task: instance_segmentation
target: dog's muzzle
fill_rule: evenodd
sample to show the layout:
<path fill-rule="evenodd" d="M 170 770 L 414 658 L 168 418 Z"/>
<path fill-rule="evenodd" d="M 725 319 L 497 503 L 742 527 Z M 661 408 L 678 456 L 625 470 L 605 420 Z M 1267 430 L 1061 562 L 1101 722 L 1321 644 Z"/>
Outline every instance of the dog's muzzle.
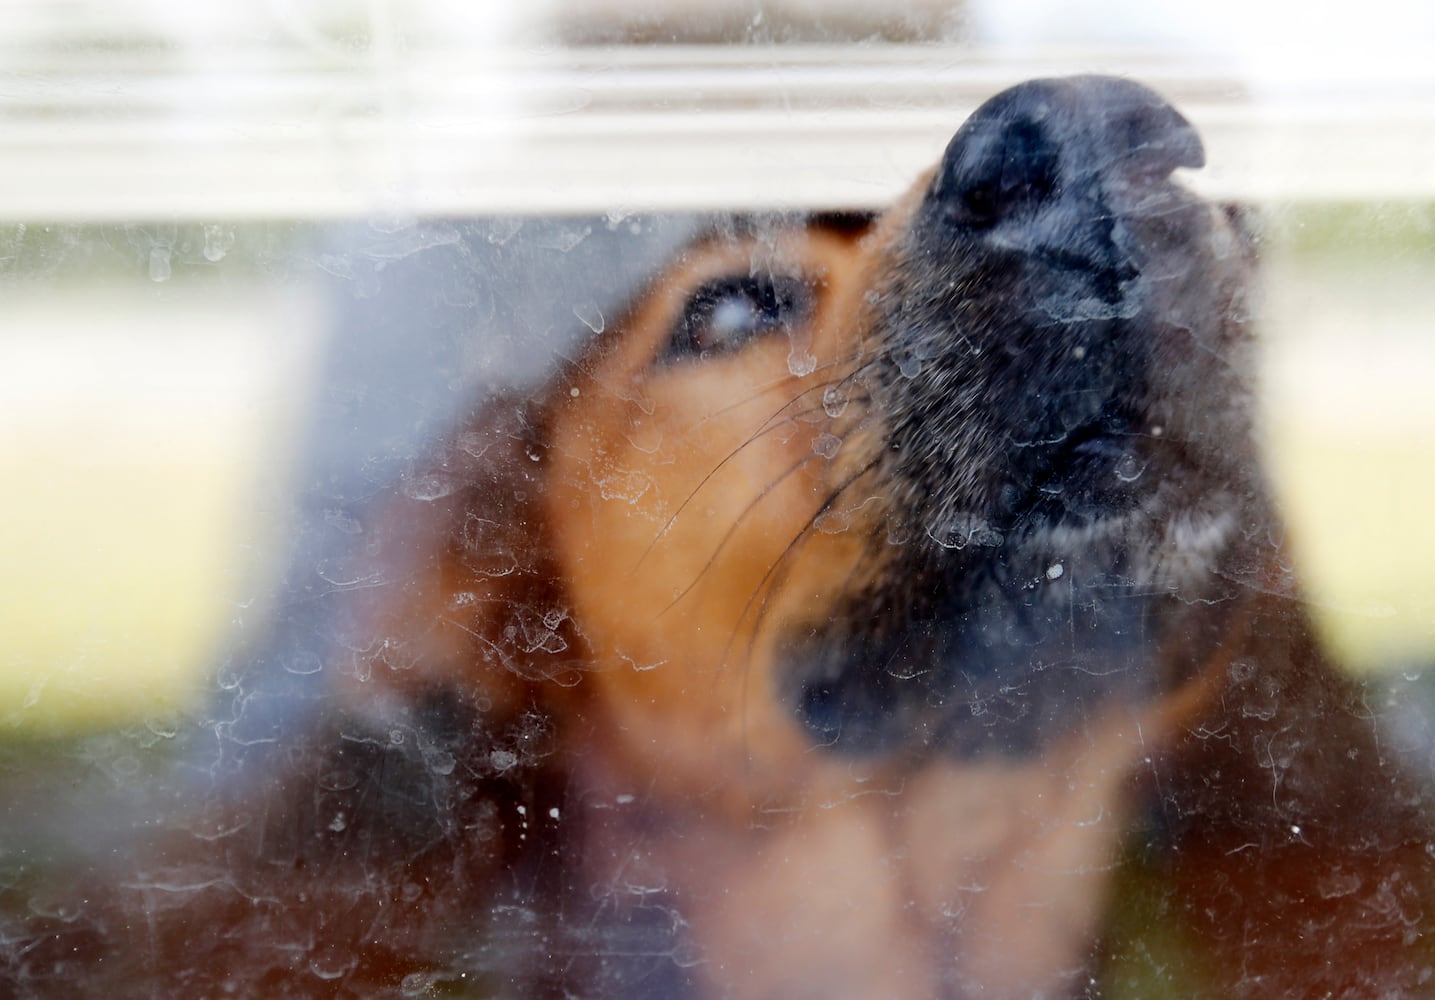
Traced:
<path fill-rule="evenodd" d="M 1192 126 L 1152 90 L 1119 78 L 1081 77 L 1025 83 L 991 99 L 958 130 L 921 199 L 886 249 L 863 328 L 862 380 L 870 398 L 866 432 L 849 440 L 882 442 L 860 493 L 884 499 L 886 523 L 872 533 L 869 578 L 850 586 L 831 619 L 794 626 L 781 642 L 786 696 L 816 741 L 853 753 L 919 745 L 957 754 L 1027 752 L 1084 724 L 1099 705 L 1150 697 L 1182 679 L 1216 639 L 1236 539 L 1264 502 L 1250 456 L 1245 314 L 1232 306 L 1243 294 L 1251 255 L 1234 241 L 1226 214 L 1176 184 L 1173 170 L 1203 165 L 1202 145 Z"/>

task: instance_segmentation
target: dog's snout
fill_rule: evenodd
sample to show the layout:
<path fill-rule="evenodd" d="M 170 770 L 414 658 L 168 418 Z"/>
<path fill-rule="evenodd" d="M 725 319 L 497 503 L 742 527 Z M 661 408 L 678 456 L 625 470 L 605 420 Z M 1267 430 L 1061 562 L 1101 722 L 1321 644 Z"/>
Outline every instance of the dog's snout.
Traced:
<path fill-rule="evenodd" d="M 1198 168 L 1204 164 L 1203 146 L 1194 128 L 1157 93 L 1139 84 L 1118 78 L 1091 76 L 1059 80 L 1036 80 L 1007 90 L 979 108 L 949 143 L 933 184 L 931 195 L 954 223 L 982 230 L 1068 194 L 1099 197 L 1099 188 L 1117 178 L 1136 185 L 1162 180 L 1178 167 Z"/>
<path fill-rule="evenodd" d="M 869 408 L 887 435 L 873 466 L 885 480 L 885 540 L 872 551 L 879 569 L 839 605 L 840 626 L 793 630 L 783 651 L 793 664 L 789 697 L 799 719 L 822 744 L 857 753 L 920 744 L 958 755 L 1030 753 L 1089 721 L 1107 703 L 1144 697 L 1174 679 L 1145 669 L 1166 635 L 1193 622 L 1186 610 L 1227 595 L 1219 564 L 1237 547 L 1237 513 L 1221 508 L 1229 486 L 1258 497 L 1241 444 L 1250 439 L 1243 369 L 1227 363 L 1245 340 L 1239 302 L 1250 260 L 1233 253 L 1225 214 L 1184 187 L 1172 172 L 1204 163 L 1201 141 L 1191 125 L 1156 92 L 1125 79 L 1088 76 L 1023 83 L 990 99 L 959 129 L 922 193 L 883 227 L 879 281 L 863 319 Z"/>

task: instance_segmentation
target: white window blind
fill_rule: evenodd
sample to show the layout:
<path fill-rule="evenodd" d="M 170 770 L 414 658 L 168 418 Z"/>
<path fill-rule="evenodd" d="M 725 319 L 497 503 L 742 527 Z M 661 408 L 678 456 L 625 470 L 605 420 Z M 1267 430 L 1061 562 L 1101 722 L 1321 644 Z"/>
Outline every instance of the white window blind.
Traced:
<path fill-rule="evenodd" d="M 1405 53 L 1398 24 L 1391 29 L 1391 58 L 1324 58 L 1308 48 L 1296 74 L 1248 39 L 1225 49 L 1210 44 L 1219 22 L 1183 46 L 1164 36 L 1066 32 L 1080 44 L 1058 45 L 1034 29 L 1015 39 L 992 4 L 909 4 L 897 15 L 861 11 L 856 4 L 768 3 L 754 22 L 744 5 L 717 3 L 696 19 L 677 5 L 559 2 L 496 4 L 341 2 L 195 5 L 10 0 L 0 41 L 0 219 L 89 221 L 147 218 L 320 218 L 387 210 L 422 214 L 601 213 L 673 209 L 868 206 L 885 202 L 938 154 L 957 124 L 985 97 L 1021 78 L 1089 71 L 1129 74 L 1160 88 L 1186 112 L 1206 138 L 1211 166 L 1194 181 L 1212 194 L 1269 200 L 1435 197 L 1435 71 Z M 1027 0 L 1031 24 L 1040 24 L 1040 4 Z"/>

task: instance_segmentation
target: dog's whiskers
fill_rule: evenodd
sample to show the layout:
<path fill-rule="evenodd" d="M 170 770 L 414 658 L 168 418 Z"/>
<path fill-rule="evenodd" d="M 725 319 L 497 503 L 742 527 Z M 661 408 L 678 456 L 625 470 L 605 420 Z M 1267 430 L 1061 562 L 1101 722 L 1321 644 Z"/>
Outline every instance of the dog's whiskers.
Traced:
<path fill-rule="evenodd" d="M 723 416 L 758 399 L 776 387 L 794 380 L 794 375 L 787 374 L 759 385 L 756 391 L 717 410 L 703 418 L 702 424 Z M 839 366 L 846 365 L 858 360 L 860 355 L 855 352 L 821 364 L 813 370 L 812 375 L 829 371 Z M 828 380 L 808 386 L 795 395 L 787 405 L 819 389 L 825 389 L 833 385 L 840 384 L 852 376 L 850 372 L 841 379 Z"/>
<path fill-rule="evenodd" d="M 808 464 L 821 456 L 813 453 L 804 456 L 760 491 L 738 516 L 724 534 L 718 545 L 694 579 L 659 613 L 659 617 L 665 615 L 688 595 L 707 574 L 737 531 L 760 502 Z"/>
<path fill-rule="evenodd" d="M 809 538 L 816 523 L 843 495 L 876 468 L 879 462 L 874 459 L 834 489 L 797 532 L 774 561 L 752 592 L 734 624 L 733 629 L 718 661 L 719 665 L 712 682 L 715 686 L 729 660 L 731 649 L 754 602 L 761 596 L 758 612 L 749 635 L 740 683 L 741 738 L 744 749 L 748 746 L 747 707 L 749 700 L 749 690 L 756 639 L 767 616 L 770 596 L 785 580 L 790 570 L 789 560 L 800 550 L 803 543 Z M 860 559 L 847 578 L 848 583 L 862 564 Z"/>
<path fill-rule="evenodd" d="M 757 430 L 731 451 L 708 472 L 689 493 L 644 550 L 634 566 L 635 570 L 641 567 L 658 544 L 670 531 L 680 516 L 708 483 L 731 461 L 748 447 L 791 422 L 824 409 L 826 406 L 815 406 L 789 414 L 784 419 L 774 423 L 791 405 L 812 390 L 809 389 L 790 400 L 765 420 Z M 826 388 L 833 385 L 840 384 L 841 380 L 811 388 Z M 856 401 L 865 402 L 865 397 Z"/>
<path fill-rule="evenodd" d="M 819 520 L 828 513 L 842 496 L 876 468 L 882 460 L 880 456 L 868 463 L 833 490 L 779 555 L 773 567 L 784 563 L 799 550 L 801 542 L 808 538 Z M 753 626 L 753 636 L 758 632 L 765 621 L 769 606 L 768 597 L 785 577 L 777 576 L 771 585 L 766 587 L 761 581 L 754 593 L 754 597 L 761 593 L 762 597 Z M 844 583 L 849 583 L 856 571 L 855 566 Z"/>
<path fill-rule="evenodd" d="M 719 663 L 726 663 L 733 644 L 737 639 L 743 623 L 761 596 L 760 615 L 765 616 L 767 596 L 785 576 L 787 561 L 798 551 L 818 520 L 834 506 L 844 493 L 875 469 L 880 463 L 880 457 L 870 461 L 834 489 L 789 541 L 754 588 L 733 625 L 732 631 L 719 659 Z M 750 641 L 755 641 L 757 626 L 764 620 L 761 616 L 754 624 L 754 628 Z"/>

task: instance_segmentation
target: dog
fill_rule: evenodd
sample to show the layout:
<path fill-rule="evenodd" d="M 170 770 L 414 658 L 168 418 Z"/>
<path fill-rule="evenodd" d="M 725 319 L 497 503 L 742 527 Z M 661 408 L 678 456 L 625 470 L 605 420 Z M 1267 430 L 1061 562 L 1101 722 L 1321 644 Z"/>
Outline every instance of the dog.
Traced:
<path fill-rule="evenodd" d="M 1320 648 L 1298 588 L 1253 434 L 1257 241 L 1246 213 L 1192 195 L 1174 173 L 1204 165 L 1199 135 L 1165 99 L 1133 81 L 1095 76 L 1027 82 L 992 97 L 960 128 L 938 163 L 886 212 L 714 222 L 538 393 L 489 401 L 380 504 L 365 527 L 388 555 L 390 576 L 350 599 L 359 640 L 333 665 L 335 713 L 278 766 L 276 783 L 218 799 L 149 851 L 120 885 L 87 894 L 87 919 L 41 920 L 12 981 L 19 994 L 70 982 L 145 983 L 152 994 L 949 998 L 1090 996 L 1111 944 L 1115 868 L 1132 837 L 1158 877 L 1160 906 L 1190 955 L 1167 988 L 1218 997 L 1413 996 L 1433 993 L 1431 821 L 1424 786 L 1383 753 L 1377 719 Z"/>

